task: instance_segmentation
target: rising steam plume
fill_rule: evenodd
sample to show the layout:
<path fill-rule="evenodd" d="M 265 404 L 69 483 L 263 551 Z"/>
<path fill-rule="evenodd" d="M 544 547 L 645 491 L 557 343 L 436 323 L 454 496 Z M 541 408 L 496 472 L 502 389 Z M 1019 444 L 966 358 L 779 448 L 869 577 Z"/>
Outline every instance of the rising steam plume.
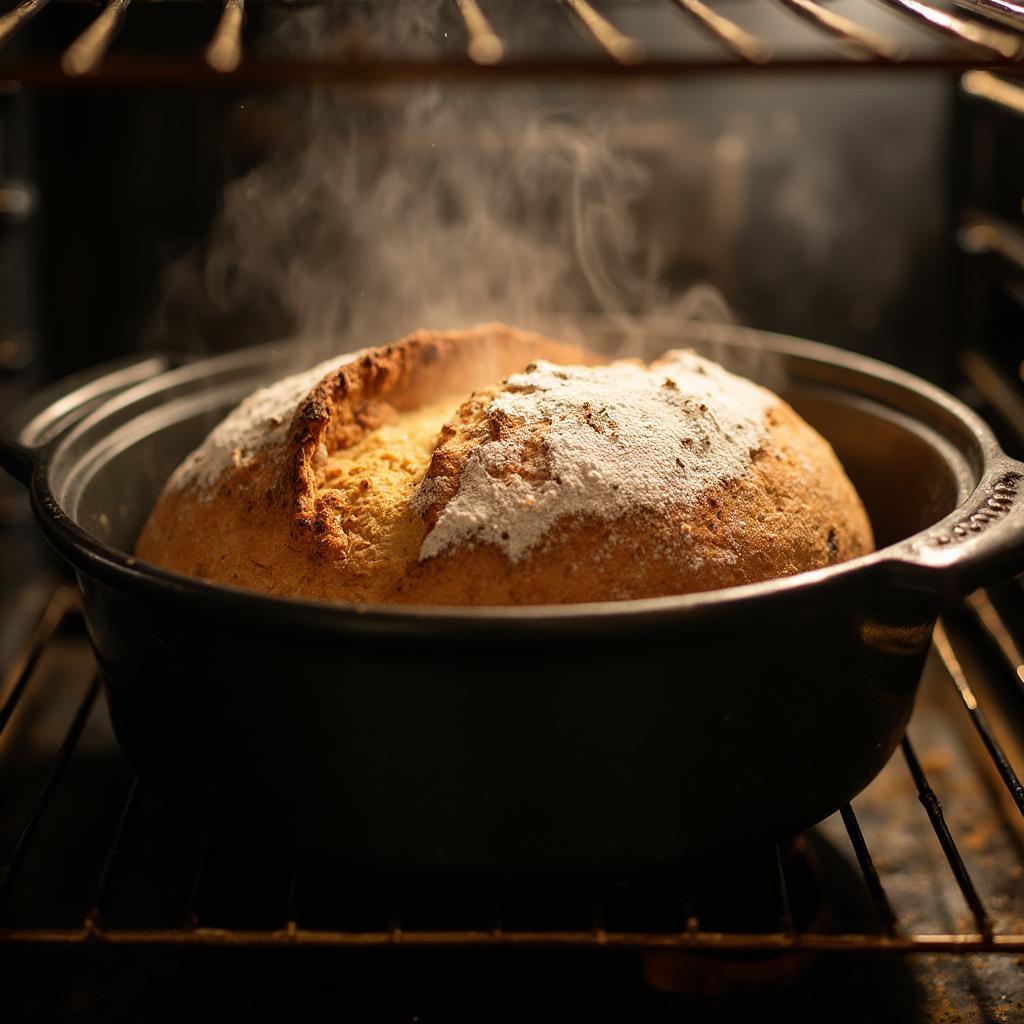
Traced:
<path fill-rule="evenodd" d="M 282 310 L 294 333 L 337 347 L 338 338 L 363 346 L 421 327 L 458 327 L 497 318 L 524 327 L 543 325 L 551 315 L 588 311 L 607 315 L 628 331 L 639 314 L 667 308 L 662 276 L 665 252 L 650 234 L 639 235 L 634 210 L 648 188 L 646 169 L 615 144 L 622 118 L 611 94 L 552 89 L 550 85 L 465 86 L 441 85 L 371 92 L 324 88 L 293 94 L 286 103 L 283 134 L 268 160 L 227 187 L 218 217 L 203 248 L 170 265 L 153 331 L 180 331 L 190 317 Z M 379 46 L 426 52 L 440 37 L 442 0 L 410 0 L 367 20 L 363 33 Z M 288 35 L 277 34 L 276 43 L 290 49 L 314 49 L 333 45 L 324 7 L 288 19 Z M 724 306 L 705 288 L 685 297 L 683 315 L 708 304 L 719 314 Z"/>

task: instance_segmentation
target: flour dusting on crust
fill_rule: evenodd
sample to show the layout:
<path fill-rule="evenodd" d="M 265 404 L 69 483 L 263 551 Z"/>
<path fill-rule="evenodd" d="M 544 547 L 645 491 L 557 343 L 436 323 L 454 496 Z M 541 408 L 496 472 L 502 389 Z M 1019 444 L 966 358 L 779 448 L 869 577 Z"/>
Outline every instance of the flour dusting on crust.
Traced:
<path fill-rule="evenodd" d="M 356 360 L 370 350 L 363 350 L 336 356 L 309 369 L 285 378 L 248 396 L 229 414 L 183 462 L 168 481 L 167 488 L 173 492 L 195 487 L 206 492 L 230 469 L 250 464 L 263 449 L 285 443 L 291 422 L 300 403 L 319 381 L 338 368 Z"/>
<path fill-rule="evenodd" d="M 462 545 L 494 544 L 514 563 L 536 549 L 556 524 L 570 517 L 588 516 L 613 521 L 638 511 L 664 511 L 693 504 L 707 488 L 745 475 L 753 453 L 767 438 L 763 414 L 779 400 L 770 392 L 689 351 L 672 351 L 650 366 L 627 360 L 596 367 L 568 367 L 540 361 L 508 379 L 483 413 L 490 437 L 470 451 L 454 493 L 423 542 L 419 556 L 422 561 Z M 412 498 L 421 515 L 438 501 L 438 484 L 428 475 Z M 544 472 L 537 473 L 538 451 Z"/>

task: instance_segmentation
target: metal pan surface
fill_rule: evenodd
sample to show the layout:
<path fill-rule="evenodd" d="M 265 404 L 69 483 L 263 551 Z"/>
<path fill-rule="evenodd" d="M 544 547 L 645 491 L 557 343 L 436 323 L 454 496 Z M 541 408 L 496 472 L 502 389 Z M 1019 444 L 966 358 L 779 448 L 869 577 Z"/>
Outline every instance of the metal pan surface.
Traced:
<path fill-rule="evenodd" d="M 152 355 L 101 368 L 58 385 L 11 417 L 0 437 L 0 460 L 27 485 L 42 532 L 75 568 L 118 739 L 151 786 L 210 826 L 306 858 L 386 873 L 621 873 L 671 868 L 684 860 L 793 833 L 826 817 L 867 785 L 891 755 L 907 723 L 935 618 L 944 601 L 1024 568 L 1024 466 L 1005 456 L 979 417 L 933 385 L 877 362 L 812 343 L 732 327 L 689 325 L 649 342 L 653 351 L 687 344 L 775 388 L 832 442 L 867 505 L 880 546 L 875 554 L 823 570 L 728 590 L 652 600 L 552 607 L 475 609 L 358 607 L 278 599 L 181 577 L 132 558 L 133 542 L 168 473 L 241 396 L 295 368 L 299 349 L 282 344 L 199 361 Z"/>

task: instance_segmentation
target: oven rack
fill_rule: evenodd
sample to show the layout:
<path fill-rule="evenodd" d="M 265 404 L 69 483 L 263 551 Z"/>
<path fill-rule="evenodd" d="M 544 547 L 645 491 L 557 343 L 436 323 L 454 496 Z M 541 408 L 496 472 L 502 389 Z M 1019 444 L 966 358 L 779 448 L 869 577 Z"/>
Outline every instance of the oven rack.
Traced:
<path fill-rule="evenodd" d="M 323 924 L 307 925 L 296 908 L 296 894 L 304 884 L 302 874 L 284 870 L 281 920 L 256 927 L 219 927 L 201 922 L 196 903 L 209 884 L 210 838 L 198 833 L 198 851 L 185 876 L 190 877 L 175 927 L 110 927 L 107 922 L 108 901 L 119 876 L 123 851 L 136 822 L 146 789 L 138 777 L 131 779 L 85 913 L 77 925 L 66 927 L 21 922 L 12 925 L 5 919 L 25 860 L 57 794 L 101 693 L 99 678 L 92 672 L 37 795 L 0 870 L 0 944 L 98 945 L 140 947 L 324 947 L 347 948 L 412 947 L 500 947 L 634 950 L 646 953 L 869 953 L 1024 954 L 1024 930 L 998 931 L 978 885 L 968 870 L 921 760 L 908 738 L 902 742 L 902 756 L 945 863 L 970 914 L 972 929 L 931 934 L 905 928 L 893 907 L 886 884 L 853 808 L 845 805 L 840 814 L 877 927 L 837 934 L 801 925 L 790 896 L 791 870 L 781 848 L 775 847 L 774 926 L 760 931 L 705 929 L 691 902 L 701 878 L 686 879 L 687 902 L 659 908 L 681 918 L 675 926 L 650 928 L 613 926 L 606 920 L 605 889 L 586 890 L 589 923 L 547 921 L 541 930 L 510 926 L 497 894 L 476 894 L 489 922 L 485 928 L 405 923 L 401 901 L 390 901 L 386 925 L 369 928 Z M 0 684 L 0 749 L 14 738 L 17 707 L 31 692 L 47 649 L 82 627 L 77 593 L 65 584 L 56 589 L 32 636 Z M 1002 781 L 1011 808 L 1024 817 L 1024 789 L 977 698 L 945 625 L 937 625 L 933 645 L 959 709 L 987 754 L 989 775 Z M 963 641 L 965 622 L 1000 654 L 1008 677 L 1012 666 L 1024 681 L 1024 658 L 993 601 L 979 591 L 958 611 L 957 646 Z M 147 884 L 159 887 L 163 880 L 151 877 Z"/>
<path fill-rule="evenodd" d="M 18 0 L 0 19 L 0 73 L 6 80 L 41 86 L 62 86 L 72 81 L 161 86 L 222 83 L 243 86 L 301 81 L 375 83 L 438 78 L 485 81 L 518 78 L 674 77 L 747 68 L 793 71 L 916 69 L 1020 71 L 1024 50 L 1024 6 L 1010 0 L 761 0 L 642 0 L 626 3 L 621 0 L 441 0 L 438 38 L 427 56 L 406 47 L 381 51 L 352 12 L 361 6 L 392 17 L 398 30 L 409 9 L 392 0 L 360 5 L 352 0 L 316 0 L 312 3 L 247 0 L 102 0 L 100 6 L 68 0 Z M 324 12 L 326 29 L 316 45 L 301 53 L 269 46 L 257 30 L 269 13 L 280 25 L 314 7 Z M 161 26 L 172 26 L 175 41 L 183 22 L 192 24 L 191 39 L 168 46 Z M 149 27 L 148 43 L 120 42 L 143 22 Z M 53 32 L 35 32 L 38 23 L 59 20 L 56 42 Z"/>

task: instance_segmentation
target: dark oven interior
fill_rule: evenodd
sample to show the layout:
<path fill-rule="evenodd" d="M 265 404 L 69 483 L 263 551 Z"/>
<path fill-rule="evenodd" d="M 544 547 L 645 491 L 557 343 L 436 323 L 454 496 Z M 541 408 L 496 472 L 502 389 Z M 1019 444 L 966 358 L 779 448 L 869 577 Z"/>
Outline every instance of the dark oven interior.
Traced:
<path fill-rule="evenodd" d="M 137 351 L 171 351 L 185 358 L 296 336 L 366 343 L 436 321 L 600 314 L 642 338 L 650 316 L 733 320 L 826 342 L 902 365 L 952 390 L 987 417 L 1010 454 L 1024 454 L 1024 189 L 1024 23 L 1019 5 L 978 0 L 715 0 L 489 0 L 276 3 L 23 1 L 0 19 L 0 394 L 6 407 L 62 375 Z M 937 630 L 918 707 L 902 750 L 855 804 L 794 841 L 695 866 L 683 878 L 423 884 L 300 868 L 205 835 L 162 804 L 116 750 L 69 575 L 39 538 L 21 493 L 0 480 L 0 973 L 0 1011 L 10 1020 L 164 1020 L 191 1013 L 200 999 L 222 1019 L 262 1019 L 332 1008 L 349 1019 L 531 1019 L 551 1005 L 576 1016 L 745 1021 L 771 1007 L 794 1021 L 1024 1021 L 1024 909 L 1019 888 L 1024 861 L 1024 594 L 1013 580 L 950 607 Z M 913 480 L 869 482 L 869 504 L 884 511 Z"/>

